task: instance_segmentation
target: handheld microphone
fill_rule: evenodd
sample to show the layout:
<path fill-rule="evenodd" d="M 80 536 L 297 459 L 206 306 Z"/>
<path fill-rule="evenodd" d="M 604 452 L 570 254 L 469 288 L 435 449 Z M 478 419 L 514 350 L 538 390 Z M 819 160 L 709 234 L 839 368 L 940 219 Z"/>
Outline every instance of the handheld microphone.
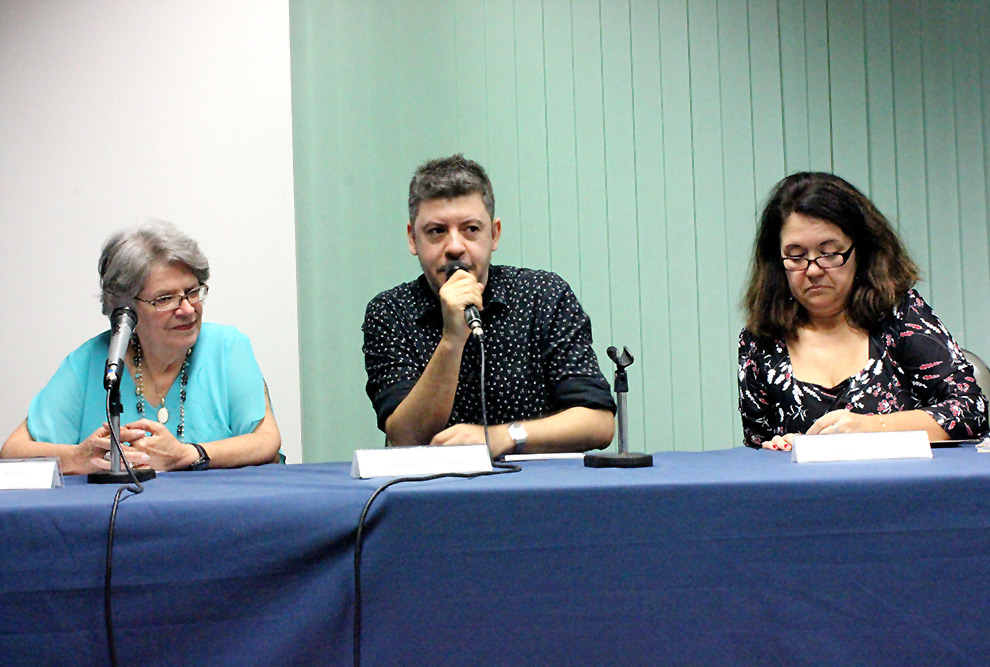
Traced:
<path fill-rule="evenodd" d="M 119 386 L 123 370 L 125 369 L 124 359 L 132 334 L 137 323 L 137 312 L 129 306 L 117 306 L 110 316 L 112 335 L 108 350 L 107 362 L 105 368 L 104 387 L 108 392 L 111 388 Z"/>
<path fill-rule="evenodd" d="M 466 321 L 470 328 L 472 335 L 480 341 L 484 339 L 484 334 L 480 314 L 476 306 L 472 305 L 467 305 L 464 312 Z M 458 261 L 450 261 L 444 267 L 448 281 L 457 270 L 461 270 L 468 271 L 464 264 Z"/>

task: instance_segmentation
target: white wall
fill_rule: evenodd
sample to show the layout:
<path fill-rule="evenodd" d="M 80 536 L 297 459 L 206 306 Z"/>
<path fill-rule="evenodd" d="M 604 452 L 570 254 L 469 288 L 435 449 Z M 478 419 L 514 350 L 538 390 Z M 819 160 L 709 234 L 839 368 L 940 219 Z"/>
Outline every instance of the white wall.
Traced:
<path fill-rule="evenodd" d="M 288 4 L 283 0 L 0 0 L 0 287 L 0 441 L 25 417 L 30 398 L 45 384 L 67 352 L 108 326 L 99 306 L 96 264 L 101 244 L 111 232 L 147 216 L 170 220 L 198 240 L 211 262 L 211 294 L 204 313 L 208 321 L 234 324 L 249 335 L 269 386 L 289 462 L 301 461 Z"/>

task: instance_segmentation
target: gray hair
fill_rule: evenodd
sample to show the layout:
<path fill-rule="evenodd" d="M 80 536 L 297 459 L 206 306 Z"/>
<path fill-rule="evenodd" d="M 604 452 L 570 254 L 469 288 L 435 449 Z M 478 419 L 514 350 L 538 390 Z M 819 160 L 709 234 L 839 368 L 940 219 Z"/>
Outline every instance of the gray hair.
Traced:
<path fill-rule="evenodd" d="M 492 185 L 483 167 L 475 161 L 465 158 L 462 153 L 445 158 L 435 159 L 425 163 L 417 169 L 410 183 L 408 202 L 410 222 L 415 223 L 421 202 L 438 199 L 448 199 L 476 193 L 480 194 L 489 216 L 494 220 L 495 203 Z"/>
<path fill-rule="evenodd" d="M 134 299 L 143 287 L 152 268 L 158 265 L 174 263 L 185 265 L 202 285 L 210 276 L 209 262 L 195 241 L 181 232 L 171 223 L 159 220 L 146 220 L 134 228 L 117 232 L 104 243 L 97 268 L 100 276 L 102 311 L 108 317 L 116 306 L 123 305 L 135 306 Z"/>

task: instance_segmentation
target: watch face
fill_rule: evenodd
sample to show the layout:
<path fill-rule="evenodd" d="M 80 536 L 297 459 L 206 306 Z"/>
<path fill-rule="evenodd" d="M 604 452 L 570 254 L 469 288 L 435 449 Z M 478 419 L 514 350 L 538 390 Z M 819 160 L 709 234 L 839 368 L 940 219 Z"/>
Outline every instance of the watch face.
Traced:
<path fill-rule="evenodd" d="M 513 422 L 508 428 L 508 433 L 513 440 L 518 443 L 522 443 L 526 441 L 528 434 L 524 427 L 521 425 Z"/>
<path fill-rule="evenodd" d="M 209 469 L 210 463 L 210 457 L 202 446 L 194 443 L 189 443 L 196 448 L 200 455 L 199 459 L 190 466 L 190 470 L 196 471 Z"/>

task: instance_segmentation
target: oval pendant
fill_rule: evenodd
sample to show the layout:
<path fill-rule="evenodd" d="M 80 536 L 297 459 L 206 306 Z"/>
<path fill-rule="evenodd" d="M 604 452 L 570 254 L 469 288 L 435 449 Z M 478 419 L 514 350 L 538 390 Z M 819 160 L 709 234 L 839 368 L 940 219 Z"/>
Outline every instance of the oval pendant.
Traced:
<path fill-rule="evenodd" d="M 164 404 L 158 411 L 157 415 L 159 423 L 164 424 L 168 422 L 169 414 Z"/>

